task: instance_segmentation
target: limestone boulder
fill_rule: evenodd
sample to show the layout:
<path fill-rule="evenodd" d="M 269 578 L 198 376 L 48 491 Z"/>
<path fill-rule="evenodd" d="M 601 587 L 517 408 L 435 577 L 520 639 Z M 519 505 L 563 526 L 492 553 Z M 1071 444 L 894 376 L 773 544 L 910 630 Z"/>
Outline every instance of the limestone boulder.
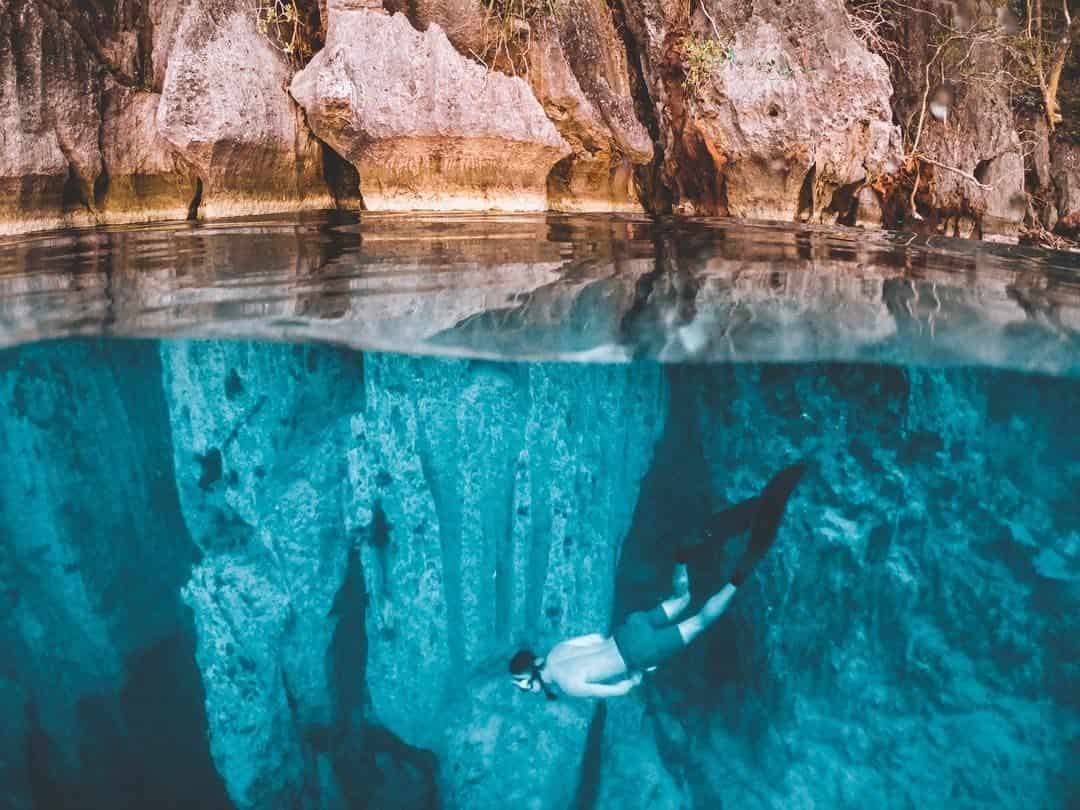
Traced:
<path fill-rule="evenodd" d="M 184 219 L 198 203 L 199 181 L 190 169 L 177 158 L 169 143 L 157 130 L 156 115 L 161 97 L 158 93 L 140 91 L 117 85 L 105 94 L 101 147 L 106 176 L 97 196 L 98 214 L 109 222 Z"/>
<path fill-rule="evenodd" d="M 97 64 L 78 33 L 59 13 L 64 7 L 29 0 L 14 0 L 0 4 L 0 232 L 22 231 L 91 222 L 94 186 L 103 169 L 97 140 L 101 117 L 96 103 L 102 82 Z"/>
<path fill-rule="evenodd" d="M 664 153 L 661 182 L 668 187 L 676 211 L 765 219 L 832 219 L 847 214 L 855 191 L 889 169 L 898 154 L 898 133 L 892 123 L 889 74 L 884 62 L 864 48 L 849 30 L 841 4 L 825 0 L 807 3 L 784 0 L 749 9 L 741 3 L 711 0 L 688 17 L 685 5 L 658 0 L 626 5 L 626 22 L 641 52 L 644 76 L 657 117 Z"/>
<path fill-rule="evenodd" d="M 284 56 L 257 29 L 252 11 L 225 0 L 201 0 L 188 5 L 180 21 L 167 63 L 156 121 L 159 132 L 202 182 L 201 211 L 210 217 L 266 211 L 335 207 L 324 177 L 322 148 L 304 124 L 302 111 L 293 104 L 285 90 L 292 71 Z"/>
<path fill-rule="evenodd" d="M 330 3 L 326 45 L 292 81 L 291 93 L 303 108 L 314 132 L 358 169 L 365 206 L 370 210 L 458 209 L 546 210 L 546 181 L 551 167 L 571 150 L 547 117 L 525 81 L 491 72 L 457 52 L 437 24 L 418 32 L 403 14 L 390 15 L 341 3 Z"/>
<path fill-rule="evenodd" d="M 387 6 L 407 13 L 415 26 L 423 30 L 436 23 L 459 52 L 472 59 L 486 58 L 494 68 L 524 76 L 546 113 L 573 151 L 557 164 L 548 179 L 549 206 L 560 211 L 641 211 L 636 169 L 650 163 L 654 154 L 651 137 L 636 115 L 631 87 L 632 68 L 624 42 L 615 25 L 615 9 L 600 0 L 568 0 L 557 5 L 557 14 L 536 15 L 530 23 L 519 23 L 517 36 L 495 55 L 491 53 L 500 36 L 500 23 L 491 20 L 481 0 L 416 0 L 410 3 L 391 3 Z"/>

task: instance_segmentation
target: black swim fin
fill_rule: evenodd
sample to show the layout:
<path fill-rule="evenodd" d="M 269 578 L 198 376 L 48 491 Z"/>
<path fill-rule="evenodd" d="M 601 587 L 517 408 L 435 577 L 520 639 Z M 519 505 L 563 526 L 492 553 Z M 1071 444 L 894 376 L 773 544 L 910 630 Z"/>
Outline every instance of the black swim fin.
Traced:
<path fill-rule="evenodd" d="M 737 587 L 741 586 L 755 565 L 764 555 L 774 542 L 789 499 L 795 488 L 805 473 L 808 466 L 804 461 L 784 469 L 773 477 L 766 486 L 758 500 L 759 504 L 755 516 L 748 545 L 730 582 Z"/>
<path fill-rule="evenodd" d="M 724 565 L 730 555 L 725 553 L 727 540 L 744 534 L 752 527 L 760 498 L 754 497 L 714 514 L 704 522 L 699 536 L 694 543 L 679 550 L 676 555 L 677 562 L 686 564 L 690 592 L 693 596 L 690 608 L 699 607 L 710 596 L 729 582 L 725 572 L 730 570 L 730 565 Z"/>
<path fill-rule="evenodd" d="M 714 556 L 725 541 L 746 531 L 753 525 L 759 501 L 758 497 L 750 498 L 711 516 L 705 524 L 700 538 L 695 543 L 683 546 L 676 554 L 676 562 L 685 563 L 695 562 L 705 556 Z"/>

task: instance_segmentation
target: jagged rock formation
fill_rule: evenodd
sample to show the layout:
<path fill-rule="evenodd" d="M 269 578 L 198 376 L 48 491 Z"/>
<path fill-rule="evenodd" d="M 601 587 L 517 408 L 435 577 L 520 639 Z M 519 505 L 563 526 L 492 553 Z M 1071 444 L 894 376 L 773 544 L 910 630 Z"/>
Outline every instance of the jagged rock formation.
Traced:
<path fill-rule="evenodd" d="M 1070 187 L 1049 179 L 1050 150 L 1067 156 L 1073 135 L 1028 125 L 1042 114 L 1020 109 L 1009 85 L 1015 64 L 989 32 L 994 13 L 960 4 L 943 13 L 917 6 L 876 30 L 894 70 L 857 38 L 849 9 L 836 0 L 743 3 L 715 0 L 689 5 L 657 0 L 569 0 L 490 11 L 478 0 L 300 0 L 313 60 L 302 70 L 258 24 L 255 6 L 239 0 L 131 0 L 114 9 L 102 0 L 7 0 L 0 9 L 0 231 L 334 207 L 382 209 L 468 209 L 677 212 L 906 228 L 1011 241 L 1046 227 L 1070 234 Z M 923 102 L 940 88 L 952 94 L 947 115 L 935 116 Z M 944 30 L 960 52 L 937 48 Z M 973 19 L 982 27 L 970 37 L 962 33 Z"/>
<path fill-rule="evenodd" d="M 1054 145 L 1050 170 L 1051 176 L 1056 193 L 1056 227 L 1061 231 L 1072 236 L 1080 236 L 1080 145 L 1072 144 L 1065 141 L 1059 141 Z"/>
<path fill-rule="evenodd" d="M 567 0 L 556 19 L 538 28 L 527 52 L 528 79 L 544 109 L 573 149 L 573 155 L 557 165 L 548 178 L 548 196 L 552 209 L 568 211 L 641 210 L 635 170 L 653 161 L 652 139 L 638 118 L 632 93 L 630 59 L 615 24 L 612 7 L 600 0 Z"/>
<path fill-rule="evenodd" d="M 551 167 L 570 151 L 522 80 L 489 73 L 456 52 L 437 25 L 418 33 L 405 16 L 330 4 L 326 47 L 292 80 L 291 93 L 303 107 L 315 132 L 358 168 L 366 207 L 370 210 L 427 209 L 461 209 L 546 210 L 546 180 Z"/>
<path fill-rule="evenodd" d="M 199 0 L 186 4 L 169 56 L 157 113 L 157 127 L 181 160 L 190 165 L 202 184 L 202 205 L 209 216 L 311 208 L 332 208 L 335 202 L 324 179 L 323 150 L 303 121 L 303 114 L 282 91 L 292 72 L 285 59 L 257 29 L 251 8 L 228 0 Z"/>
<path fill-rule="evenodd" d="M 971 25 L 972 7 L 956 4 L 942 11 L 944 19 L 923 12 L 904 16 L 901 42 L 912 63 L 894 71 L 895 105 L 899 120 L 906 121 L 910 148 L 926 158 L 917 167 L 919 184 L 915 197 L 916 209 L 931 228 L 958 237 L 982 236 L 1014 241 L 1024 220 L 1027 206 L 1022 149 L 1006 83 L 993 79 L 1007 68 L 1007 57 L 999 43 L 975 40 L 969 48 L 965 41 L 966 67 L 945 66 L 935 47 L 946 24 L 961 30 Z M 935 93 L 943 89 L 951 102 L 942 105 L 936 116 L 932 109 Z M 936 59 L 928 76 L 926 63 L 929 59 Z M 974 76 L 967 82 L 960 75 Z"/>
<path fill-rule="evenodd" d="M 898 157 L 898 134 L 891 122 L 889 73 L 883 61 L 863 48 L 848 28 L 841 5 L 829 2 L 732 3 L 707 1 L 688 19 L 685 5 L 653 2 L 626 3 L 626 21 L 642 50 L 643 69 L 662 132 L 665 176 L 677 211 L 790 221 L 800 216 L 817 220 L 847 214 L 853 193 L 888 170 Z M 696 59 L 699 63 L 695 77 L 686 72 Z"/>
<path fill-rule="evenodd" d="M 0 145 L 0 233 L 106 222 L 120 222 L 333 207 L 337 196 L 346 204 L 355 190 L 323 179 L 338 172 L 340 160 L 314 138 L 283 88 L 291 71 L 285 59 L 256 29 L 252 9 L 232 0 L 201 0 L 192 3 L 146 0 L 125 4 L 122 13 L 60 1 L 15 0 L 0 7 L 0 130 L 6 135 Z"/>

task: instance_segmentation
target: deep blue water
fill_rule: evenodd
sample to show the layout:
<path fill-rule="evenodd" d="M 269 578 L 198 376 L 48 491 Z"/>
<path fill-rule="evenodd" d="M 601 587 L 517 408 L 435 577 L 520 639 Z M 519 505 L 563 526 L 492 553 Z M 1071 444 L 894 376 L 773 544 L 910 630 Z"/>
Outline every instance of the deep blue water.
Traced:
<path fill-rule="evenodd" d="M 446 225 L 390 219 L 370 223 L 280 222 L 187 231 L 121 230 L 0 244 L 0 565 L 0 807 L 540 808 L 1073 807 L 1080 799 L 1080 366 L 1073 258 L 828 233 L 598 219 L 472 218 Z M 602 702 L 542 699 L 516 691 L 505 675 L 506 658 L 523 643 L 542 651 L 568 636 L 609 631 L 625 615 L 666 596 L 675 546 L 699 533 L 708 514 L 755 494 L 774 471 L 800 458 L 814 462 L 788 509 L 776 544 L 715 626 L 626 697 Z"/>

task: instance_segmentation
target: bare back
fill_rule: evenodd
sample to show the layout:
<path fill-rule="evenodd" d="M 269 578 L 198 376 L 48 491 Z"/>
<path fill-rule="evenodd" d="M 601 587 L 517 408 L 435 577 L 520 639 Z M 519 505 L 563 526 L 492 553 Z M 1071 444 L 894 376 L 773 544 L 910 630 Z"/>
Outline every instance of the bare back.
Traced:
<path fill-rule="evenodd" d="M 565 694 L 573 696 L 594 696 L 595 690 L 588 685 L 607 683 L 625 678 L 627 674 L 626 665 L 613 639 L 594 634 L 561 642 L 550 650 L 545 660 L 544 673 L 545 679 L 556 684 Z"/>

